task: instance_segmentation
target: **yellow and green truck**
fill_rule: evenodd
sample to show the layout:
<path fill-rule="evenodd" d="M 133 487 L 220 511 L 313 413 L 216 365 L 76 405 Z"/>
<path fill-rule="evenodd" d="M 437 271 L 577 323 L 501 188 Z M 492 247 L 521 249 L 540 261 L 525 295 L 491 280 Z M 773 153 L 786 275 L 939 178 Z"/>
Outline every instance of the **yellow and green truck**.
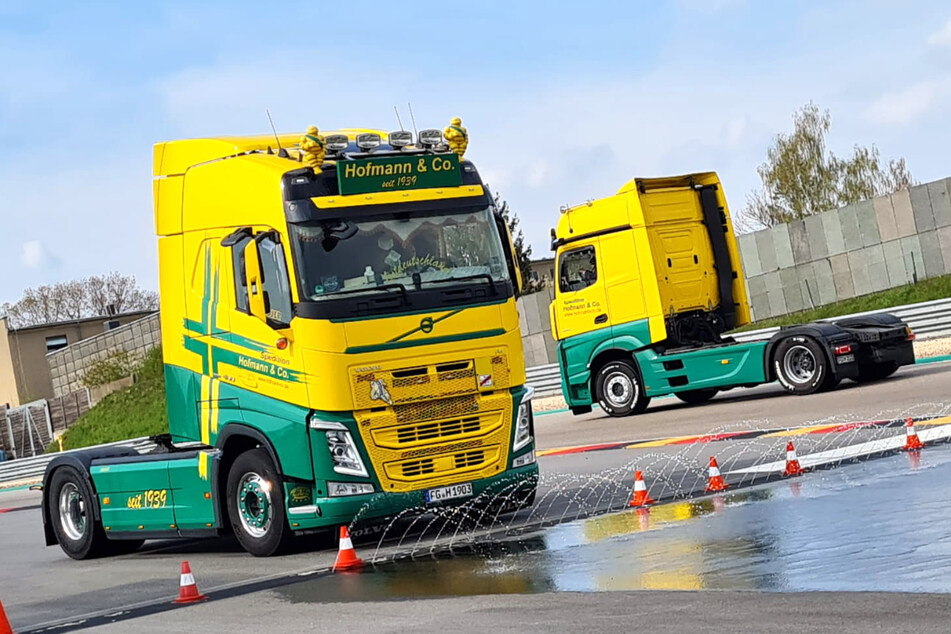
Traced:
<path fill-rule="evenodd" d="M 834 387 L 844 378 L 865 382 L 887 377 L 903 365 L 914 363 L 913 333 L 905 323 L 892 315 L 882 314 L 784 327 L 768 340 L 737 342 L 727 332 L 750 323 L 750 312 L 736 238 L 722 186 L 716 173 L 700 173 L 666 178 L 637 178 L 627 183 L 614 195 L 563 210 L 556 229 L 551 229 L 552 249 L 557 252 L 555 295 L 550 307 L 553 333 L 557 340 L 563 395 L 574 414 L 590 413 L 594 401 L 610 416 L 627 416 L 645 411 L 652 397 L 672 394 L 689 404 L 705 403 L 723 389 L 752 386 L 777 380 L 792 394 L 809 394 Z"/>
<path fill-rule="evenodd" d="M 159 143 L 154 148 L 154 205 L 159 258 L 162 336 L 169 429 L 151 454 L 104 447 L 55 457 L 45 472 L 43 513 L 46 541 L 78 559 L 133 550 L 146 539 L 215 536 L 232 531 L 245 549 L 258 557 L 279 553 L 294 534 L 327 533 L 351 521 L 462 504 L 500 512 L 532 504 L 537 479 L 530 389 L 526 384 L 516 301 L 521 284 L 510 234 L 474 164 L 462 158 L 469 135 L 456 122 L 451 128 L 418 132 L 347 129 L 323 135 L 314 127 L 305 135 L 197 139 Z"/>

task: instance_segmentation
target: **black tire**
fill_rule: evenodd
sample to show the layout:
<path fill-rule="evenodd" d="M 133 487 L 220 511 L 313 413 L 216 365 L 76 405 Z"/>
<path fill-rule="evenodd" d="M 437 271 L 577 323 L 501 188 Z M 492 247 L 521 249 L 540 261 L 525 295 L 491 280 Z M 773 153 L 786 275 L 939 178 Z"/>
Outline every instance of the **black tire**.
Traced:
<path fill-rule="evenodd" d="M 830 372 L 829 364 L 825 353 L 820 345 L 812 338 L 800 336 L 794 336 L 781 340 L 776 346 L 773 356 L 774 371 L 780 383 L 788 392 L 798 395 L 809 395 L 821 390 L 828 384 Z"/>
<path fill-rule="evenodd" d="M 705 403 L 712 399 L 717 394 L 719 390 L 715 388 L 711 388 L 707 389 L 702 389 L 692 390 L 674 393 L 676 397 L 685 403 L 695 405 Z"/>
<path fill-rule="evenodd" d="M 100 522 L 95 519 L 94 505 L 99 503 L 89 484 L 79 471 L 70 466 L 63 466 L 54 471 L 49 482 L 48 510 L 53 530 L 57 540 L 63 551 L 70 557 L 77 560 L 89 559 L 109 554 L 110 546 Z"/>
<path fill-rule="evenodd" d="M 894 362 L 886 362 L 884 363 L 874 364 L 863 366 L 860 365 L 858 374 L 853 380 L 859 383 L 865 383 L 884 379 L 890 376 L 896 372 L 899 366 Z"/>
<path fill-rule="evenodd" d="M 226 499 L 230 524 L 237 539 L 243 548 L 253 556 L 264 557 L 279 554 L 285 550 L 291 541 L 292 533 L 287 523 L 284 504 L 282 481 L 267 451 L 262 446 L 238 455 L 228 474 Z"/>
<path fill-rule="evenodd" d="M 625 361 L 610 361 L 597 372 L 595 379 L 595 394 L 603 411 L 613 417 L 622 417 L 641 413 L 646 409 L 651 399 L 646 395 L 643 382 L 638 371 L 632 363 Z"/>

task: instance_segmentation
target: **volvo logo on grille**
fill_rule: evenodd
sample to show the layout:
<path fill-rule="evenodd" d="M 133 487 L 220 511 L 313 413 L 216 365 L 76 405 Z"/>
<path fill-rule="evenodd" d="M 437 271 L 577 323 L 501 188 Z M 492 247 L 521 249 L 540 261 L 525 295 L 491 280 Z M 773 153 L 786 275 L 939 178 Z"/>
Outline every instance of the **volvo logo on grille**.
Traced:
<path fill-rule="evenodd" d="M 392 405 L 392 401 L 383 379 L 377 379 L 370 382 L 370 396 L 371 400 L 377 400 L 382 401 L 389 405 Z"/>
<path fill-rule="evenodd" d="M 430 317 L 426 317 L 421 320 L 419 328 L 423 332 L 429 334 L 434 328 L 434 320 Z"/>

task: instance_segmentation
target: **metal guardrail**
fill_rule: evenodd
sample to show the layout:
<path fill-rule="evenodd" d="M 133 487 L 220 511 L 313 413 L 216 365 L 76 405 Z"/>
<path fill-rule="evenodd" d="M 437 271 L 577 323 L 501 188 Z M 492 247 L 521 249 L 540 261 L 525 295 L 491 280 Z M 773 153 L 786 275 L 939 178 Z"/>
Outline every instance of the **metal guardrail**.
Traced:
<path fill-rule="evenodd" d="M 28 458 L 0 462 L 0 485 L 7 483 L 28 480 L 35 480 L 41 478 L 48 464 L 54 457 L 79 450 L 72 450 L 67 452 L 47 454 Z M 97 447 L 130 447 L 141 453 L 154 448 L 155 444 L 147 437 L 139 438 L 100 445 Z"/>
<path fill-rule="evenodd" d="M 827 321 L 881 313 L 892 313 L 907 323 L 921 340 L 951 336 L 951 298 L 878 310 L 839 316 L 822 321 Z M 536 388 L 536 397 L 562 396 L 559 367 L 557 363 L 527 368 L 527 383 Z M 737 333 L 732 336 L 738 341 L 751 341 L 767 339 L 780 329 L 775 327 Z"/>
<path fill-rule="evenodd" d="M 835 321 L 840 319 L 886 313 L 893 314 L 907 323 L 919 339 L 926 339 L 951 336 L 951 298 L 884 309 L 839 316 L 819 321 Z M 738 341 L 751 341 L 769 338 L 780 329 L 775 327 L 738 333 L 732 336 Z"/>

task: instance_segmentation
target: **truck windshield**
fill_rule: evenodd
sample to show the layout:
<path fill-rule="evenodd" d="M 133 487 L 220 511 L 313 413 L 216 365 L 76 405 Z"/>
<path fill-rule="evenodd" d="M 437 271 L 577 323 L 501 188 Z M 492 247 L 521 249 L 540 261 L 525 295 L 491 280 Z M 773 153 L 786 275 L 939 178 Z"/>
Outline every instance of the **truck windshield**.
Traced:
<path fill-rule="evenodd" d="M 303 300 L 319 302 L 344 295 L 350 296 L 390 289 L 399 293 L 401 287 L 410 293 L 431 285 L 467 284 L 484 285 L 508 281 L 509 277 L 502 245 L 490 207 L 480 209 L 440 212 L 423 215 L 395 214 L 365 218 L 338 218 L 324 221 L 292 225 L 291 232 L 301 260 L 298 264 Z"/>

